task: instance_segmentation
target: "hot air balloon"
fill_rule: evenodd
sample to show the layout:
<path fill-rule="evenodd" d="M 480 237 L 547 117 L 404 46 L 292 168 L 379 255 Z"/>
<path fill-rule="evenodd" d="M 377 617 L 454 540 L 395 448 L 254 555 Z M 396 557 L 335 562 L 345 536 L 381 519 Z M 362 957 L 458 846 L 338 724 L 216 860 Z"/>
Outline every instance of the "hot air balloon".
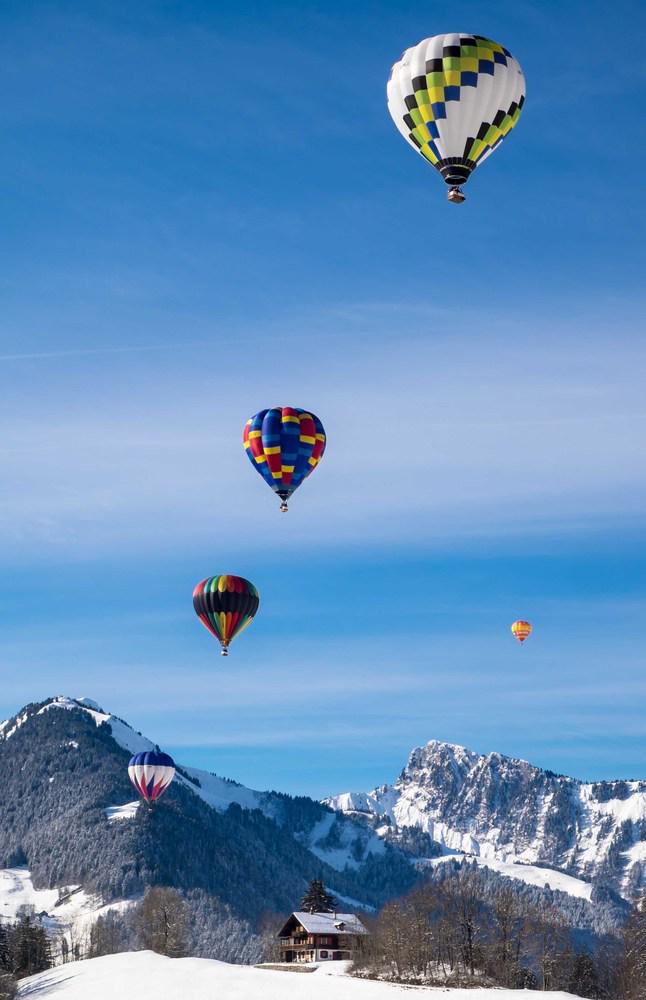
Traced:
<path fill-rule="evenodd" d="M 522 644 L 532 632 L 532 626 L 529 622 L 522 620 L 516 620 L 511 626 L 511 631 L 517 640 Z"/>
<path fill-rule="evenodd" d="M 230 575 L 220 575 L 206 578 L 198 583 L 193 592 L 193 601 L 195 610 L 201 622 L 222 643 L 221 655 L 227 656 L 229 643 L 248 626 L 254 617 L 259 607 L 259 593 L 251 582 L 241 577 Z"/>
<path fill-rule="evenodd" d="M 130 760 L 128 767 L 129 777 L 134 787 L 146 802 L 155 802 L 162 796 L 170 785 L 175 775 L 175 765 L 173 760 L 168 754 L 157 751 L 146 751 L 135 754 Z"/>
<path fill-rule="evenodd" d="M 394 64 L 387 87 L 388 108 L 396 126 L 409 144 L 436 168 L 450 187 L 448 200 L 459 204 L 466 199 L 459 185 L 466 183 L 472 171 L 486 159 L 516 125 L 525 101 L 525 80 L 519 64 L 504 46 L 479 35 L 455 33 L 433 36 L 406 50 L 399 61 Z"/>
<path fill-rule="evenodd" d="M 243 445 L 252 464 L 281 500 L 280 511 L 287 512 L 287 500 L 319 463 L 325 451 L 326 437 L 322 423 L 314 414 L 296 407 L 275 407 L 260 411 L 245 423 L 243 435 Z"/>

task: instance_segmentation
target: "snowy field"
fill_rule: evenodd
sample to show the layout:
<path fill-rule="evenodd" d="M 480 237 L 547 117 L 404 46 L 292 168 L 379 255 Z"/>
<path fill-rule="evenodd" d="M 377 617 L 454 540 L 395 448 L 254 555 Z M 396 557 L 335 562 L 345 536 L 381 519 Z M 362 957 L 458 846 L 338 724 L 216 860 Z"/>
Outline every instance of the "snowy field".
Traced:
<path fill-rule="evenodd" d="M 111 956 L 65 965 L 22 981 L 18 996 L 20 1000 L 114 1000 L 118 997 L 127 1000 L 204 1000 L 211 997 L 220 1000 L 401 1000 L 414 994 L 421 998 L 450 993 L 450 1000 L 526 1000 L 528 993 L 524 991 L 481 989 L 455 990 L 402 987 L 327 974 L 324 967 L 313 973 L 293 973 L 230 965 L 203 959 L 168 959 L 149 952 L 139 952 Z M 550 993 L 552 1000 L 567 1000 L 571 994 Z"/>

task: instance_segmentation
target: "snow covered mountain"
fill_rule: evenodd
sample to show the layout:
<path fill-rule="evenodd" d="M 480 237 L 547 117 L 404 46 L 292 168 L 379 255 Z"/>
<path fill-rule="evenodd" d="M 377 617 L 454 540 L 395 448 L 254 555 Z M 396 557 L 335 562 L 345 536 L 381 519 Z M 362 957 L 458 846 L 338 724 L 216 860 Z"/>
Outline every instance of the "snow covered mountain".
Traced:
<path fill-rule="evenodd" d="M 83 935 L 100 911 L 128 909 L 149 885 L 166 885 L 201 896 L 202 905 L 220 904 L 253 927 L 264 913 L 291 911 L 311 878 L 321 878 L 349 909 L 374 909 L 390 898 L 404 894 L 426 875 L 440 880 L 451 870 L 449 853 L 470 852 L 488 870 L 487 879 L 517 878 L 519 892 L 543 893 L 548 905 L 559 905 L 570 925 L 597 933 L 618 925 L 625 915 L 614 894 L 603 896 L 600 883 L 636 888 L 643 875 L 641 827 L 632 819 L 617 830 L 618 803 L 629 817 L 643 800 L 630 785 L 583 786 L 606 817 L 605 828 L 591 810 L 584 840 L 581 816 L 573 844 L 610 844 L 593 872 L 572 862 L 573 845 L 565 855 L 559 846 L 568 840 L 561 827 L 568 822 L 579 784 L 494 755 L 487 759 L 441 743 L 415 751 L 397 784 L 366 794 L 338 796 L 327 805 L 308 798 L 254 790 L 211 773 L 180 765 L 174 782 L 160 805 L 152 810 L 136 801 L 127 774 L 128 756 L 155 744 L 89 699 L 58 697 L 27 706 L 0 727 L 0 918 L 14 919 L 25 905 L 40 915 L 55 937 Z M 567 869 L 565 875 L 540 865 Z"/>
<path fill-rule="evenodd" d="M 494 753 L 479 755 L 460 746 L 432 740 L 411 752 L 407 765 L 393 785 L 384 785 L 369 793 L 343 793 L 325 800 L 326 804 L 351 816 L 362 816 L 379 835 L 392 842 L 415 831 L 427 838 L 427 854 L 464 853 L 494 865 L 519 863 L 553 867 L 598 886 L 607 886 L 631 899 L 646 885 L 646 781 L 619 781 L 587 783 L 540 769 L 526 762 Z"/>
<path fill-rule="evenodd" d="M 298 902 L 309 879 L 320 876 L 339 897 L 354 907 L 375 908 L 390 896 L 409 890 L 418 876 L 408 860 L 365 825 L 309 798 L 255 791 L 205 771 L 179 765 L 176 778 L 160 806 L 150 809 L 137 802 L 126 773 L 130 754 L 154 747 L 152 742 L 90 700 L 61 696 L 28 706 L 0 725 L 0 867 L 7 870 L 0 880 L 0 916 L 12 917 L 23 904 L 46 912 L 53 927 L 105 905 L 132 901 L 150 884 L 167 885 L 186 891 L 199 891 L 216 897 L 240 918 L 254 922 L 264 912 L 288 912 Z M 57 887 L 70 902 L 67 907 L 58 901 Z"/>

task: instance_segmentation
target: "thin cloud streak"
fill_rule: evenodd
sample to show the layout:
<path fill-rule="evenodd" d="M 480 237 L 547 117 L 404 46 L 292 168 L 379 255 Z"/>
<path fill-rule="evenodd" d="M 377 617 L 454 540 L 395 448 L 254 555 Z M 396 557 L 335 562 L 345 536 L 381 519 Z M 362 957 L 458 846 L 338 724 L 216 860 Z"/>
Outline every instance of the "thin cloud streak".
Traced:
<path fill-rule="evenodd" d="M 0 355 L 0 362 L 7 362 L 29 360 L 51 360 L 109 355 L 137 354 L 151 352 L 182 351 L 187 348 L 204 346 L 204 342 L 196 342 L 188 343 L 184 342 L 180 344 L 138 345 L 116 347 L 76 348 L 55 351 L 6 354 Z"/>

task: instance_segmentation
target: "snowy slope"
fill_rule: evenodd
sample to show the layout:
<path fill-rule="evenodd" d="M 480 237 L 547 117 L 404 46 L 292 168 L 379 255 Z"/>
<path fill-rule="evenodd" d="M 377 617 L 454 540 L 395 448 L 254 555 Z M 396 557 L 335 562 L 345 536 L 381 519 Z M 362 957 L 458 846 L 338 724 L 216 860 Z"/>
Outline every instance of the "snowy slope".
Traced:
<path fill-rule="evenodd" d="M 421 998 L 442 995 L 454 1000 L 522 1000 L 527 997 L 526 991 L 490 989 L 448 990 L 398 987 L 390 984 L 353 979 L 348 976 L 301 972 L 297 973 L 231 965 L 203 959 L 168 959 L 149 952 L 116 955 L 65 965 L 22 981 L 18 996 L 22 1000 L 37 996 L 41 1000 L 111 1000 L 117 997 L 134 1000 L 204 1000 L 210 996 L 222 1000 L 349 1000 L 402 1000 L 413 995 Z M 566 1000 L 572 995 L 554 992 L 549 995 L 554 1000 Z"/>
<path fill-rule="evenodd" d="M 36 890 L 32 884 L 30 872 L 27 868 L 0 869 L 0 920 L 14 921 L 21 913 L 32 912 L 42 916 L 42 921 L 52 940 L 55 958 L 57 957 L 62 937 L 66 937 L 69 943 L 80 940 L 88 933 L 92 923 L 101 915 L 110 910 L 122 912 L 132 906 L 134 902 L 122 900 L 103 905 L 100 899 L 86 892 L 78 886 L 70 886 L 63 889 L 50 889 Z"/>
<path fill-rule="evenodd" d="M 108 807 L 104 810 L 108 821 L 115 821 L 129 819 L 133 819 L 136 815 L 141 805 L 141 800 L 135 800 L 119 806 L 114 806 Z"/>
<path fill-rule="evenodd" d="M 346 824 L 344 828 L 336 829 L 337 836 L 331 845 L 327 842 L 330 832 L 338 817 L 334 812 L 328 812 L 319 821 L 301 840 L 315 855 L 340 872 L 346 867 L 359 868 L 360 861 L 352 855 L 352 846 L 357 836 L 357 830 L 354 825 Z M 379 855 L 384 853 L 385 849 L 384 842 L 375 834 L 368 834 L 365 840 L 364 848 L 365 854 Z"/>
<path fill-rule="evenodd" d="M 325 800 L 327 805 L 351 815 L 367 817 L 379 834 L 387 837 L 398 830 L 413 827 L 425 832 L 447 852 L 460 852 L 501 863 L 525 862 L 531 865 L 552 865 L 582 879 L 607 885 L 631 898 L 646 884 L 646 781 L 624 781 L 587 783 L 539 769 L 526 762 L 494 753 L 480 755 L 454 744 L 431 741 L 423 747 L 414 749 L 404 770 L 393 785 L 384 785 L 371 792 L 343 793 Z"/>
<path fill-rule="evenodd" d="M 222 813 L 233 803 L 244 809 L 258 809 L 271 819 L 276 819 L 276 795 L 251 789 L 238 783 L 203 770 L 178 764 L 179 769 L 175 779 L 201 798 L 206 804 Z M 336 870 L 341 871 L 348 867 L 357 869 L 367 854 L 383 855 L 385 843 L 377 836 L 362 828 L 363 854 L 360 860 L 352 852 L 358 833 L 356 826 L 350 823 L 339 829 L 333 843 L 327 844 L 325 840 L 335 820 L 335 815 L 329 812 L 308 832 L 299 838 L 305 847 Z M 75 699 L 61 694 L 35 711 L 38 716 L 53 710 L 82 710 L 90 716 L 97 726 L 108 725 L 116 742 L 128 752 L 133 753 L 154 749 L 156 744 L 136 731 L 123 720 L 105 711 L 93 700 L 85 697 Z M 110 821 L 128 820 L 136 816 L 136 802 L 113 803 L 105 812 Z M 29 717 L 29 711 L 25 710 L 9 725 L 10 720 L 0 723 L 0 741 L 10 739 Z"/>
<path fill-rule="evenodd" d="M 176 778 L 211 806 L 221 811 L 225 811 L 232 802 L 249 809 L 262 808 L 264 795 L 236 783 L 201 770 L 179 765 L 194 781 L 188 781 L 179 773 Z M 136 731 L 123 720 L 105 711 L 95 702 L 88 698 L 75 699 L 62 695 L 56 697 L 38 709 L 36 714 L 41 715 L 52 710 L 82 710 L 92 718 L 97 726 L 109 725 L 113 737 L 120 746 L 132 754 L 155 749 L 156 744 Z M 24 710 L 9 727 L 10 720 L 0 723 L 0 740 L 8 740 L 29 718 L 29 710 Z M 135 814 L 131 803 L 120 803 L 113 806 L 108 816 L 112 819 L 124 819 Z"/>
<path fill-rule="evenodd" d="M 547 886 L 554 891 L 559 891 L 575 897 L 590 901 L 592 894 L 593 887 L 591 883 L 581 880 L 562 872 L 521 863 L 500 862 L 493 859 L 461 854 L 448 854 L 439 858 L 427 859 L 422 863 L 433 867 L 451 860 L 463 861 L 466 857 L 469 862 L 475 861 L 479 866 L 487 868 L 507 877 L 541 888 Z"/>
<path fill-rule="evenodd" d="M 42 715 L 54 709 L 61 710 L 81 710 L 86 712 L 94 721 L 97 726 L 109 723 L 111 727 L 113 737 L 123 748 L 133 753 L 153 749 L 155 745 L 150 741 L 134 730 L 126 723 L 117 717 L 105 712 L 93 700 L 86 698 L 73 699 L 67 696 L 62 695 L 54 698 L 31 713 L 28 708 L 15 718 L 10 726 L 11 720 L 0 721 L 0 741 L 5 741 L 11 738 L 18 729 L 27 721 L 31 714 Z"/>

